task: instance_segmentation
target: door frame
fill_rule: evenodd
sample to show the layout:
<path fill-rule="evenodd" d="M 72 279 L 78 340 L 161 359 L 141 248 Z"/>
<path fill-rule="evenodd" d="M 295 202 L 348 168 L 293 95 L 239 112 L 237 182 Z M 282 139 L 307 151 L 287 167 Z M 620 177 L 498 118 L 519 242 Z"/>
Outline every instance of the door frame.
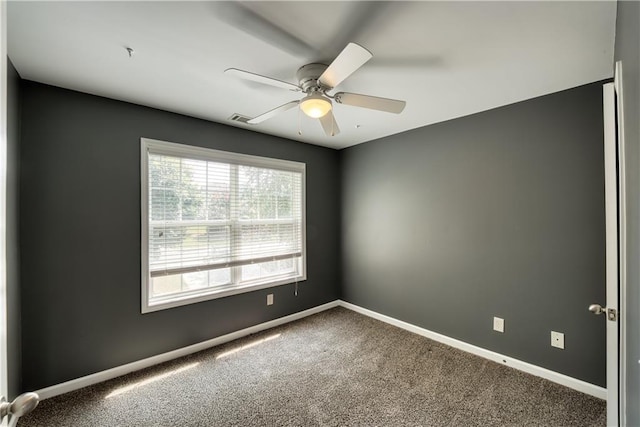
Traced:
<path fill-rule="evenodd" d="M 619 312 L 618 302 L 619 274 L 619 248 L 620 244 L 618 218 L 619 220 L 618 149 L 616 134 L 616 126 L 615 91 L 613 83 L 605 83 L 603 87 L 604 156 L 605 221 L 606 273 L 606 306 L 604 318 L 606 325 L 606 371 L 607 405 L 607 426 L 619 426 L 619 362 L 619 323 L 616 317 Z M 615 314 L 613 319 L 609 319 L 609 314 L 613 309 Z"/>
<path fill-rule="evenodd" d="M 605 175 L 606 270 L 606 302 L 607 310 L 614 309 L 616 313 L 616 321 L 606 320 L 607 422 L 608 426 L 626 426 L 626 359 L 625 355 L 626 343 L 626 318 L 627 256 L 626 245 L 627 241 L 626 188 L 626 151 L 624 135 L 624 124 L 622 78 L 622 64 L 619 60 L 615 65 L 614 82 L 603 84 L 604 149 Z"/>
<path fill-rule="evenodd" d="M 616 115 L 618 160 L 618 192 L 619 214 L 618 220 L 619 228 L 619 304 L 618 317 L 619 333 L 618 354 L 619 372 L 618 392 L 619 423 L 623 426 L 627 426 L 626 413 L 626 395 L 627 383 L 626 372 L 627 368 L 626 347 L 626 336 L 627 326 L 626 322 L 627 298 L 627 268 L 628 264 L 627 243 L 628 230 L 627 225 L 626 181 L 627 177 L 626 172 L 626 148 L 624 126 L 623 65 L 622 61 L 616 61 L 614 72 L 614 82 Z"/>

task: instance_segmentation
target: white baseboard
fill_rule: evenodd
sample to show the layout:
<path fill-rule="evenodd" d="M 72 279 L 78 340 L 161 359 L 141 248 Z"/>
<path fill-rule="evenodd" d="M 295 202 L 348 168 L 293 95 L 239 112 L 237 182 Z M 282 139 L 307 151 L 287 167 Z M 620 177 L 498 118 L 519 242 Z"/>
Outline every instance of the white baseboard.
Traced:
<path fill-rule="evenodd" d="M 36 391 L 42 400 L 46 399 L 118 377 L 126 374 L 210 348 L 245 336 L 278 326 L 315 314 L 338 306 L 340 302 L 336 300 L 319 306 L 260 324 L 202 342 L 123 365 L 51 386 Z"/>
<path fill-rule="evenodd" d="M 42 400 L 83 388 L 101 382 L 197 352 L 252 334 L 297 320 L 338 306 L 351 310 L 450 346 L 540 377 L 601 399 L 606 399 L 607 389 L 523 361 L 472 345 L 467 343 L 411 324 L 341 300 L 337 300 L 319 306 L 247 328 L 209 340 L 106 370 L 48 387 L 36 391 Z"/>
<path fill-rule="evenodd" d="M 414 325 L 344 301 L 339 300 L 339 305 L 348 309 L 431 339 L 450 346 L 516 369 L 548 380 L 598 398 L 606 400 L 607 396 L 607 389 L 602 387 L 535 365 L 476 346 Z"/>

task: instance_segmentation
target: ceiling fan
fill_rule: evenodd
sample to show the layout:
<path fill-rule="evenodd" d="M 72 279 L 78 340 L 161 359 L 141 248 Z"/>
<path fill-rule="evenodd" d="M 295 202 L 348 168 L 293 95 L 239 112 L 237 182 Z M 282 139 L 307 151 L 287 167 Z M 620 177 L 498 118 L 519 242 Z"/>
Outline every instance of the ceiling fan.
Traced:
<path fill-rule="evenodd" d="M 235 68 L 228 68 L 224 73 L 243 79 L 261 83 L 306 94 L 302 99 L 291 101 L 247 121 L 250 124 L 258 124 L 292 108 L 298 106 L 309 117 L 319 119 L 323 129 L 327 136 L 335 136 L 340 132 L 333 113 L 333 101 L 342 104 L 398 114 L 404 110 L 406 102 L 404 101 L 346 92 L 338 92 L 332 95 L 328 93 L 336 87 L 374 56 L 365 48 L 355 43 L 349 43 L 329 66 L 317 63 L 308 64 L 299 68 L 296 75 L 298 81 L 298 85 Z"/>

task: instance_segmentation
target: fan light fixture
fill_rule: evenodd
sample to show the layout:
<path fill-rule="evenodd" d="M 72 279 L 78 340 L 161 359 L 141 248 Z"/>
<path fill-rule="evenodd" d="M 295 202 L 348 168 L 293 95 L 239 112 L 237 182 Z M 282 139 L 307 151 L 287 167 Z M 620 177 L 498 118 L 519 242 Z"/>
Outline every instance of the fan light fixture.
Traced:
<path fill-rule="evenodd" d="M 316 93 L 312 93 L 303 99 L 300 103 L 300 107 L 304 113 L 308 116 L 312 118 L 318 118 L 322 117 L 328 113 L 332 109 L 332 105 L 329 99 L 321 95 Z"/>

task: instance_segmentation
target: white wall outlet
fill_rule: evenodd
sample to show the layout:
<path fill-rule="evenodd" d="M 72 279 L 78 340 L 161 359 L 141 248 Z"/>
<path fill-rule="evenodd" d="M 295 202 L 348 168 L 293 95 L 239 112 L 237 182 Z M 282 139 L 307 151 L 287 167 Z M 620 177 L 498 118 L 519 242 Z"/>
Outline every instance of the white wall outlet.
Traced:
<path fill-rule="evenodd" d="M 504 333 L 504 329 L 505 325 L 504 319 L 498 317 L 494 317 L 493 320 L 493 328 L 494 330 L 499 332 Z"/>
<path fill-rule="evenodd" d="M 267 305 L 273 305 L 274 301 L 273 294 L 268 294 L 267 297 Z"/>
<path fill-rule="evenodd" d="M 564 349 L 564 334 L 559 332 L 551 331 L 551 346 L 556 347 L 562 349 Z"/>

